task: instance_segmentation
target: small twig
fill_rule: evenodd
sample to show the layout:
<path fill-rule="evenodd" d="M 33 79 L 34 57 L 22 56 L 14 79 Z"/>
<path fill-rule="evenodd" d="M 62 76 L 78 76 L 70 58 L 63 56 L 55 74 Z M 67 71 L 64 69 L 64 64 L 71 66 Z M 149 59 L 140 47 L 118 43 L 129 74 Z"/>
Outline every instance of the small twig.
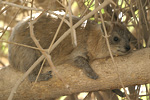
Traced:
<path fill-rule="evenodd" d="M 63 5 L 64 4 L 59 1 L 59 0 L 56 0 L 58 3 L 66 9 L 66 7 L 67 6 Z"/>
<path fill-rule="evenodd" d="M 16 4 L 5 1 L 1 1 L 2 4 L 9 5 L 15 7 L 22 8 L 20 9 L 32 10 L 39 11 L 43 11 L 43 9 L 33 8 L 35 7 L 29 7 L 23 6 Z"/>
<path fill-rule="evenodd" d="M 88 7 L 87 7 L 81 15 L 81 17 L 83 17 L 92 4 L 94 1 L 95 0 L 92 0 Z"/>
<path fill-rule="evenodd" d="M 115 8 L 112 14 L 111 21 L 112 22 L 113 22 L 115 15 Z"/>
<path fill-rule="evenodd" d="M 35 85 L 36 84 L 40 74 L 41 73 L 45 63 L 46 59 L 44 59 L 42 63 L 39 71 L 35 81 L 31 89 L 33 89 Z"/>
<path fill-rule="evenodd" d="M 76 31 L 72 26 L 73 25 L 72 18 L 71 4 L 71 0 L 69 0 L 68 2 L 69 6 L 68 7 L 69 11 L 68 9 L 69 13 L 69 17 L 70 23 L 71 34 L 73 47 L 76 47 L 77 45 Z"/>
<path fill-rule="evenodd" d="M 136 33 L 138 33 L 137 29 L 138 30 L 137 26 L 138 27 L 137 25 L 140 24 L 139 23 L 137 18 L 133 10 L 133 5 L 131 1 L 130 6 L 130 8 L 132 15 L 134 19 L 133 23 L 135 27 Z M 138 49 L 140 49 L 140 39 L 137 40 L 138 45 Z M 137 21 L 137 24 L 136 23 Z M 138 34 L 138 36 L 139 36 L 139 35 Z"/>
<path fill-rule="evenodd" d="M 95 21 L 97 22 L 98 20 L 98 12 L 94 14 Z M 95 8 L 99 6 L 99 4 L 98 0 L 95 0 Z"/>
<path fill-rule="evenodd" d="M 31 9 L 31 13 L 30 20 L 32 20 L 32 16 L 33 12 Z M 33 4 L 34 0 L 32 0 L 31 3 L 31 7 L 33 7 Z"/>
<path fill-rule="evenodd" d="M 49 9 L 44 9 L 40 15 L 38 17 L 34 19 L 34 23 L 33 24 L 45 14 L 48 10 Z"/>
<path fill-rule="evenodd" d="M 44 66 L 46 59 L 44 59 L 42 63 L 39 71 L 35 81 L 31 89 L 33 89 L 34 85 L 36 84 L 40 74 Z M 43 16 L 41 15 L 43 15 L 48 11 L 49 7 L 49 5 L 47 9 L 44 9 L 44 10 L 38 17 L 34 19 L 34 23 L 33 24 L 40 18 Z M 30 20 L 32 20 L 32 9 L 31 11 L 31 15 Z M 31 4 L 32 2 L 32 6 L 30 7 L 33 7 L 33 1 L 35 0 L 32 0 Z M 49 2 L 50 2 L 50 1 L 49 0 Z M 42 50 L 43 50 L 43 49 L 42 48 Z M 45 50 L 45 52 L 46 52 L 46 51 Z"/>
<path fill-rule="evenodd" d="M 147 95 L 149 91 L 148 88 L 147 84 L 145 84 L 146 92 Z"/>
<path fill-rule="evenodd" d="M 0 15 L 5 11 L 9 9 L 11 6 L 8 6 L 6 7 L 0 11 Z"/>
<path fill-rule="evenodd" d="M 137 85 L 137 87 L 136 92 L 138 96 L 140 92 L 141 85 Z"/>
<path fill-rule="evenodd" d="M 52 52 L 49 52 L 53 50 L 51 50 L 55 40 L 56 40 L 56 38 L 58 34 L 63 23 L 67 14 L 66 12 L 62 19 L 58 27 L 56 32 L 50 45 L 48 49 L 48 53 L 50 54 Z"/>
<path fill-rule="evenodd" d="M 145 94 L 147 95 L 140 95 L 137 97 L 149 96 L 150 96 L 150 94 Z"/>
<path fill-rule="evenodd" d="M 0 42 L 4 42 L 10 44 L 12 44 L 25 47 L 37 50 L 45 52 L 47 50 L 42 50 L 38 48 L 31 46 L 18 43 L 14 42 L 4 41 L 6 40 L 0 40 Z"/>
<path fill-rule="evenodd" d="M 131 1 L 130 8 L 132 10 L 130 10 L 134 19 L 134 20 L 135 25 L 137 21 L 137 24 L 139 24 L 138 20 L 133 10 L 133 5 Z"/>
<path fill-rule="evenodd" d="M 100 15 L 102 20 L 102 24 L 104 28 L 104 32 L 106 37 L 105 40 L 106 38 L 106 43 L 111 57 L 112 61 L 114 65 L 115 67 L 116 65 L 117 70 L 118 71 L 116 71 L 120 82 L 122 87 L 123 87 L 125 94 L 128 99 L 129 100 L 130 100 L 129 96 L 127 95 L 127 91 L 125 90 L 125 86 L 123 84 L 122 80 L 119 75 L 118 70 L 118 66 L 115 61 L 113 56 L 112 53 L 109 42 L 108 37 L 108 36 L 105 25 L 102 14 L 101 13 L 100 11 Z"/>
<path fill-rule="evenodd" d="M 42 70 L 45 62 L 45 58 L 41 66 L 37 76 L 35 81 L 31 89 L 33 89 L 33 88 L 37 81 Z M 30 21 L 32 21 L 32 17 L 33 11 L 31 9 Z M 34 0 L 32 0 L 31 3 L 31 7 L 33 7 L 33 4 Z M 41 13 L 40 15 L 42 15 Z M 36 22 L 35 20 L 34 22 Z M 43 50 L 42 48 L 41 50 Z"/>
<path fill-rule="evenodd" d="M 90 100 L 91 98 L 91 96 L 92 92 L 89 92 L 83 100 Z"/>
<path fill-rule="evenodd" d="M 146 26 L 147 30 L 149 30 L 148 23 L 148 21 L 146 19 L 145 12 L 143 8 L 144 4 L 142 7 L 142 3 L 141 0 L 140 1 L 139 0 L 140 4 L 143 15 Z M 146 42 L 147 42 L 147 41 L 146 40 Z"/>

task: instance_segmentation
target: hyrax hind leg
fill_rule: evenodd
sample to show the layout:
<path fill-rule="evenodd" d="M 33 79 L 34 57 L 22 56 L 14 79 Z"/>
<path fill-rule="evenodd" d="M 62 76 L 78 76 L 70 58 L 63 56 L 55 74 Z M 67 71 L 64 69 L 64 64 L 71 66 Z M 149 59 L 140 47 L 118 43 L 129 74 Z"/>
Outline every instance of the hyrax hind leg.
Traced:
<path fill-rule="evenodd" d="M 33 71 L 29 74 L 28 78 L 31 82 L 34 82 L 36 80 L 36 78 L 38 76 L 38 78 L 37 81 L 46 81 L 49 80 L 50 78 L 52 78 L 51 71 L 49 71 L 45 73 L 42 73 L 38 76 L 39 71 L 41 66 L 41 63 L 37 65 L 35 69 L 33 69 Z M 36 61 L 36 59 L 38 59 L 38 57 L 36 58 L 36 55 L 32 54 L 33 57 L 32 59 L 34 59 L 34 60 L 31 61 L 28 61 L 26 60 L 26 62 L 30 62 L 30 64 L 28 65 L 29 67 L 32 66 L 32 64 L 34 64 L 34 62 Z M 31 55 L 30 55 L 31 58 Z M 36 58 L 36 59 L 35 59 Z"/>
<path fill-rule="evenodd" d="M 12 44 L 10 44 L 9 47 L 9 61 L 12 66 L 13 67 L 17 70 L 21 71 L 22 72 L 26 72 L 34 63 L 39 57 L 39 54 L 40 52 L 36 50 L 33 50 L 33 49 L 20 46 Z M 35 81 L 36 78 L 40 69 L 41 65 L 42 64 L 38 64 L 32 71 L 29 75 L 28 77 L 31 82 Z M 38 80 L 36 81 L 46 81 L 52 77 L 51 72 L 45 72 L 47 73 L 40 74 Z"/>
<path fill-rule="evenodd" d="M 94 70 L 93 70 L 89 64 L 88 59 L 85 58 L 81 56 L 77 56 L 77 58 L 76 56 L 74 62 L 75 66 L 76 66 L 80 68 L 84 71 L 87 76 L 93 79 L 97 79 L 98 77 L 98 76 Z"/>
<path fill-rule="evenodd" d="M 35 69 L 33 69 L 33 71 L 29 74 L 28 79 L 32 82 L 34 82 L 35 81 L 37 76 L 38 76 L 37 82 L 38 81 L 46 81 L 50 79 L 51 77 L 52 79 L 51 71 L 47 71 L 46 73 L 40 73 L 39 77 L 38 75 L 39 71 L 42 64 L 42 61 L 41 63 L 37 65 Z M 30 60 L 31 63 L 30 66 L 33 64 L 34 64 L 34 63 L 38 58 L 36 53 L 32 52 L 33 54 L 32 55 L 34 60 L 31 62 Z M 30 56 L 31 58 L 31 55 Z M 36 59 L 34 59 L 34 58 L 35 58 Z M 26 60 L 26 62 L 27 62 L 27 61 Z"/>
<path fill-rule="evenodd" d="M 38 81 L 47 81 L 52 77 L 51 72 L 52 71 L 48 71 L 48 72 L 40 74 L 37 80 Z M 28 77 L 31 82 L 34 82 L 36 79 L 38 73 L 32 72 L 31 72 Z"/>

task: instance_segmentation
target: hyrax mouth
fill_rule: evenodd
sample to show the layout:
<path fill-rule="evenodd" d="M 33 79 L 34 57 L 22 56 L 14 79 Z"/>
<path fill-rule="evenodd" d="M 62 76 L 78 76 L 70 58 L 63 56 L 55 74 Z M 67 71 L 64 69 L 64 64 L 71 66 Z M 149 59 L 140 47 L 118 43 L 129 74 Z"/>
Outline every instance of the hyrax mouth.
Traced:
<path fill-rule="evenodd" d="M 131 48 L 128 44 L 126 47 L 125 45 L 125 50 L 128 51 L 130 51 Z"/>
<path fill-rule="evenodd" d="M 118 55 L 123 55 L 127 54 L 131 51 L 131 47 L 128 45 L 126 46 L 122 49 L 119 48 L 117 51 L 118 53 Z"/>

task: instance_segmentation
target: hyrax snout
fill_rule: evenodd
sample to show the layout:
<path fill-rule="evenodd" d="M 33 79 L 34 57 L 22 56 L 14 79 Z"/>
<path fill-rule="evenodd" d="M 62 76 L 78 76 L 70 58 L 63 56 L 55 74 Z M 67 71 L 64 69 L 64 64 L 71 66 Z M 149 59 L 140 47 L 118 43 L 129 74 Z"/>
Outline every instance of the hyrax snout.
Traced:
<path fill-rule="evenodd" d="M 99 77 L 96 73 L 91 67 L 89 63 L 91 61 L 94 59 L 100 58 L 104 58 L 109 56 L 109 52 L 107 46 L 106 41 L 104 37 L 103 27 L 100 25 L 96 23 L 87 23 L 86 27 L 79 27 L 76 29 L 77 41 L 77 47 L 73 48 L 72 43 L 71 37 L 70 35 L 63 40 L 55 49 L 51 52 L 52 60 L 56 66 L 65 63 L 71 64 L 72 66 L 76 66 L 80 68 L 84 71 L 87 76 L 93 79 L 97 79 Z M 109 23 L 106 23 L 106 27 L 109 37 L 108 36 L 110 45 L 113 55 L 123 55 L 127 54 L 130 50 L 131 49 L 130 44 L 130 42 L 132 35 L 122 24 L 113 23 L 107 24 Z M 9 44 L 9 60 L 11 65 L 16 69 L 23 72 L 26 72 L 30 67 L 41 55 L 40 51 L 38 50 L 13 44 Z M 52 18 L 51 16 L 43 15 L 34 25 L 34 32 L 36 37 L 39 41 L 40 45 L 45 49 L 49 47 L 61 20 L 60 19 Z M 30 36 L 29 26 L 28 24 L 29 20 L 19 22 L 14 28 L 9 40 L 9 41 L 31 46 L 36 47 L 36 46 Z M 41 66 L 42 62 L 32 71 L 29 76 L 29 80 L 31 81 L 35 81 L 35 79 Z M 47 81 L 50 77 L 51 79 L 51 72 L 46 72 L 48 73 L 43 73 L 39 75 L 38 81 Z M 66 31 L 69 29 L 68 25 L 64 23 L 61 28 L 56 40 Z M 79 19 L 75 18 L 73 18 L 73 22 L 76 23 Z"/>
<path fill-rule="evenodd" d="M 114 54 L 123 55 L 126 53 L 129 53 L 127 52 L 131 49 L 130 44 L 130 32 L 124 27 L 122 26 L 124 25 L 118 25 L 120 24 L 116 25 L 116 28 L 115 26 L 113 30 L 114 34 L 113 32 L 114 36 L 113 37 L 113 42 L 111 42 L 111 39 L 110 41 L 110 45 L 112 43 L 113 44 L 114 43 L 114 45 L 113 45 L 110 47 L 114 48 L 113 47 L 115 44 L 116 47 L 116 52 L 114 52 Z"/>

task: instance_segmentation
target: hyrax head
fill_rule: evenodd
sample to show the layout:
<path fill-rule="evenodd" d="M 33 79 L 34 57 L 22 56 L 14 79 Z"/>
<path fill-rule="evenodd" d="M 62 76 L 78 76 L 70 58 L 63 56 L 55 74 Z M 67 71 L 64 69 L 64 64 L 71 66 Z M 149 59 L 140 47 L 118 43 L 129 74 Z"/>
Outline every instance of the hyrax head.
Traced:
<path fill-rule="evenodd" d="M 113 55 L 124 55 L 128 53 L 129 53 L 130 49 L 131 51 L 130 43 L 130 39 L 132 35 L 129 31 L 123 24 L 115 23 L 105 23 L 106 29 L 109 37 L 108 37 L 111 50 Z"/>

